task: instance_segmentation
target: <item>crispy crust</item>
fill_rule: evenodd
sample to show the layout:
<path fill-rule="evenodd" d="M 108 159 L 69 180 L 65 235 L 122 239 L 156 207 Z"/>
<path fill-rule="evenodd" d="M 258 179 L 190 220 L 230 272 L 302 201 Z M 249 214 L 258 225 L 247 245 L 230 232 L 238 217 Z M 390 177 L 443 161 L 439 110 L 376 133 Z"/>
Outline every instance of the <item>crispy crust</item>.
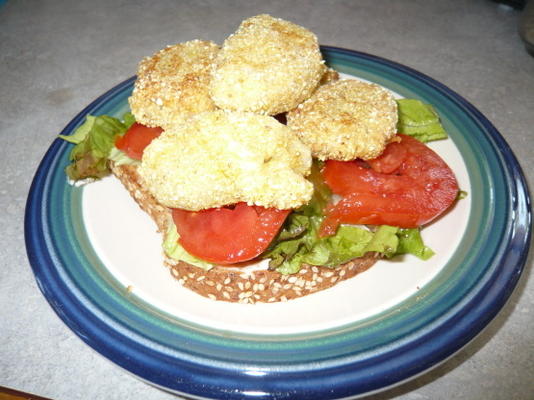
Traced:
<path fill-rule="evenodd" d="M 317 86 L 326 68 L 320 50 L 317 38 L 311 31 L 293 23 L 264 14 L 244 20 L 240 25 L 237 31 L 226 39 L 215 60 L 210 83 L 210 94 L 216 105 L 224 110 L 248 111 L 262 114 L 275 115 L 290 110 L 310 96 Z"/>
<path fill-rule="evenodd" d="M 296 208 L 308 202 L 313 194 L 313 185 L 304 177 L 309 174 L 312 161 L 310 149 L 302 143 L 291 129 L 269 116 L 248 113 L 217 110 L 198 114 L 190 118 L 187 123 L 166 130 L 144 150 L 142 163 L 138 170 L 148 189 L 162 206 L 194 211 L 242 202 L 281 209 Z"/>
<path fill-rule="evenodd" d="M 327 68 L 322 77 L 319 83 L 319 87 L 326 84 L 337 81 L 341 78 L 340 77 L 339 73 L 335 70 L 331 68 Z"/>
<path fill-rule="evenodd" d="M 199 267 L 165 257 L 164 263 L 170 269 L 171 275 L 185 287 L 205 297 L 215 300 L 253 304 L 257 302 L 279 302 L 297 298 L 329 288 L 344 280 L 351 278 L 371 267 L 377 260 L 377 255 L 371 254 L 367 256 L 353 260 L 334 269 L 325 267 L 305 266 L 296 275 L 283 275 L 275 271 L 261 270 L 247 272 L 243 269 L 227 267 L 215 267 L 207 271 Z M 152 217 L 161 233 L 165 232 L 171 217 L 170 210 L 158 204 L 154 198 L 144 187 L 143 182 L 137 171 L 137 165 L 112 165 L 112 172 L 122 183 L 140 207 Z"/>
<path fill-rule="evenodd" d="M 205 111 L 211 111 L 217 108 L 209 96 L 208 87 L 212 62 L 219 50 L 218 46 L 211 41 L 193 40 L 167 47 L 142 60 L 138 66 L 137 77 L 132 95 L 129 99 L 130 107 L 137 121 L 148 126 L 159 126 L 165 128 L 184 121 L 192 115 Z"/>
<path fill-rule="evenodd" d="M 328 83 L 320 86 L 311 97 L 287 114 L 287 125 L 294 130 L 303 142 L 311 148 L 313 156 L 323 160 L 331 159 L 345 161 L 361 158 L 366 160 L 375 158 L 382 153 L 387 143 L 396 134 L 397 114 L 397 106 L 393 95 L 385 89 L 375 84 L 365 82 L 354 79 L 347 79 L 339 80 L 331 79 Z"/>

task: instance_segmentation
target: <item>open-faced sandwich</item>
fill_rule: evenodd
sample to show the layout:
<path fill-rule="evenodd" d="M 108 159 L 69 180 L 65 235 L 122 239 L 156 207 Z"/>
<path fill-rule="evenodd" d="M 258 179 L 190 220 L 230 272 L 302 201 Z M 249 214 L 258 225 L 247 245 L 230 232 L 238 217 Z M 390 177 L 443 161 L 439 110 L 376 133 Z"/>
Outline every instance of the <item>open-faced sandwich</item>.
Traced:
<path fill-rule="evenodd" d="M 423 244 L 419 229 L 447 210 L 459 195 L 454 173 L 439 156 L 420 141 L 447 137 L 433 108 L 416 100 L 396 100 L 390 92 L 375 84 L 353 79 L 339 79 L 339 74 L 325 66 L 316 36 L 302 27 L 264 14 L 245 20 L 220 48 L 212 42 L 195 40 L 168 47 L 141 61 L 134 89 L 129 101 L 132 113 L 120 120 L 108 116 L 90 117 L 68 140 L 75 143 L 67 173 L 72 180 L 95 179 L 112 172 L 123 184 L 142 209 L 152 217 L 163 237 L 164 262 L 179 283 L 199 294 L 217 300 L 246 303 L 285 301 L 326 289 L 371 267 L 378 259 L 408 253 L 427 259 L 433 252 Z"/>

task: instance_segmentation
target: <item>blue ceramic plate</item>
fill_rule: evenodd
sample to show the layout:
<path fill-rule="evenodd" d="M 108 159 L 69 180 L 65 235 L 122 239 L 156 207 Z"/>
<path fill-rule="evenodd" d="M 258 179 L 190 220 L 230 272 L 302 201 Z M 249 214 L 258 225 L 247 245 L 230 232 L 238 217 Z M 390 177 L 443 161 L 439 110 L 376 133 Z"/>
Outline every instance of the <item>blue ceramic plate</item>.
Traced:
<path fill-rule="evenodd" d="M 500 310 L 517 283 L 526 259 L 530 234 L 530 202 L 521 169 L 505 141 L 488 120 L 466 101 L 441 84 L 407 67 L 367 54 L 331 47 L 322 47 L 328 64 L 342 73 L 378 83 L 404 97 L 417 98 L 435 106 L 451 139 L 432 145 L 452 167 L 468 197 L 422 233 L 437 255 L 425 263 L 407 257 L 396 262 L 380 262 L 368 271 L 329 290 L 299 300 L 270 305 L 240 305 L 211 301 L 186 290 L 170 277 L 159 259 L 159 238 L 150 222 L 113 178 L 81 188 L 69 185 L 63 172 L 72 145 L 58 139 L 52 144 L 36 173 L 27 202 L 25 229 L 27 252 L 41 291 L 62 320 L 86 343 L 107 358 L 146 381 L 174 392 L 196 397 L 222 399 L 295 397 L 321 400 L 354 396 L 384 389 L 426 371 L 453 354 L 479 333 Z M 61 133 L 70 135 L 88 114 L 120 116 L 126 110 L 134 79 L 123 82 L 90 104 Z"/>

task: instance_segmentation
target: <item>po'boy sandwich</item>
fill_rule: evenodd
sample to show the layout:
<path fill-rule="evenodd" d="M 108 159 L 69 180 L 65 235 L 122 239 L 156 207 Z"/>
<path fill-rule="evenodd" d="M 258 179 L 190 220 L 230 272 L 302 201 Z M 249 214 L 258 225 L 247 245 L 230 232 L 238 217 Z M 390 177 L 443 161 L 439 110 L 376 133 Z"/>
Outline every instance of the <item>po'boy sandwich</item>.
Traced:
<path fill-rule="evenodd" d="M 211 42 L 197 40 L 168 47 L 141 62 L 134 90 L 129 100 L 132 113 L 122 121 L 108 117 L 92 117 L 79 135 L 65 139 L 78 143 L 72 154 L 73 163 L 66 171 L 72 179 L 99 178 L 111 170 L 138 203 L 154 220 L 163 237 L 164 261 L 175 278 L 184 286 L 210 299 L 246 303 L 286 301 L 326 289 L 371 267 L 379 259 L 409 252 L 425 259 L 433 254 L 422 242 L 418 229 L 445 211 L 457 199 L 458 187 L 452 171 L 438 155 L 412 136 L 397 134 L 399 122 L 423 135 L 429 132 L 437 139 L 445 135 L 431 106 L 415 101 L 396 101 L 390 92 L 374 84 L 355 80 L 340 80 L 336 72 L 325 67 L 315 35 L 300 26 L 262 14 L 244 21 L 236 32 L 227 39 L 221 48 Z M 95 153 L 87 143 L 105 142 L 108 149 Z M 104 135 L 106 140 L 91 140 L 91 135 Z M 420 127 L 413 111 L 424 120 Z"/>

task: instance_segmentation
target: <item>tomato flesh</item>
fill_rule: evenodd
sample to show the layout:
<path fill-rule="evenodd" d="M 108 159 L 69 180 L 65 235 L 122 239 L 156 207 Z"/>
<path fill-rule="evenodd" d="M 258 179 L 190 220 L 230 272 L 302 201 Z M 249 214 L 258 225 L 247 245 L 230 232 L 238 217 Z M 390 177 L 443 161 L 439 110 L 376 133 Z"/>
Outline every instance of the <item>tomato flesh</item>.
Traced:
<path fill-rule="evenodd" d="M 172 209 L 172 215 L 180 237 L 179 242 L 187 252 L 201 259 L 218 264 L 233 264 L 251 260 L 261 254 L 267 248 L 278 232 L 290 211 L 258 206 L 249 206 L 245 203 L 238 203 L 232 207 L 213 208 L 195 212 L 178 209 Z"/>
<path fill-rule="evenodd" d="M 438 155 L 424 144 L 409 136 L 399 134 L 400 141 L 389 144 L 381 156 L 365 163 L 361 161 L 327 161 L 323 170 L 323 177 L 334 193 L 342 196 L 340 201 L 327 207 L 326 216 L 320 231 L 321 236 L 333 235 L 340 223 L 354 224 L 391 225 L 406 228 L 415 228 L 430 222 L 444 212 L 456 199 L 458 191 L 458 184 L 452 171 Z"/>
<path fill-rule="evenodd" d="M 157 137 L 161 134 L 162 130 L 160 127 L 149 127 L 135 122 L 126 132 L 124 135 L 117 138 L 115 144 L 116 147 L 124 152 L 131 158 L 137 160 L 141 160 L 145 148 Z"/>

